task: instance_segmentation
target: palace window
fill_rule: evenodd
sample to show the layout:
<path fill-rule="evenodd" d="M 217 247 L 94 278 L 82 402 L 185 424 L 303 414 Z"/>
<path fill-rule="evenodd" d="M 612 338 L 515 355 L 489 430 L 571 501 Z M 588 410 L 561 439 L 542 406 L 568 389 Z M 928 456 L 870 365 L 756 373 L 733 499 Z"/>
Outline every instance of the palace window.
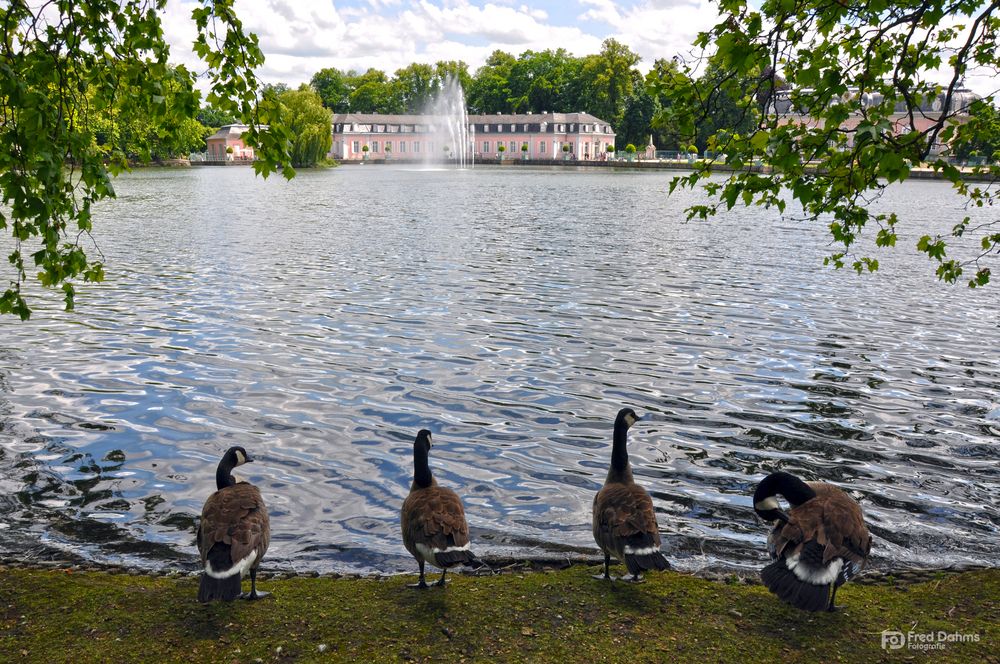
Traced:
<path fill-rule="evenodd" d="M 540 141 L 539 144 L 539 153 L 543 155 L 545 154 L 546 150 L 546 142 L 544 141 Z"/>
<path fill-rule="evenodd" d="M 413 151 L 416 153 L 420 152 L 420 145 L 419 141 L 414 141 L 413 146 Z"/>
<path fill-rule="evenodd" d="M 372 141 L 372 152 L 378 152 L 379 150 L 379 141 Z"/>
<path fill-rule="evenodd" d="M 360 152 L 360 146 L 359 141 L 353 141 L 353 152 L 356 153 Z"/>
<path fill-rule="evenodd" d="M 490 142 L 488 141 L 483 141 L 482 148 L 483 153 L 488 153 L 490 148 Z"/>

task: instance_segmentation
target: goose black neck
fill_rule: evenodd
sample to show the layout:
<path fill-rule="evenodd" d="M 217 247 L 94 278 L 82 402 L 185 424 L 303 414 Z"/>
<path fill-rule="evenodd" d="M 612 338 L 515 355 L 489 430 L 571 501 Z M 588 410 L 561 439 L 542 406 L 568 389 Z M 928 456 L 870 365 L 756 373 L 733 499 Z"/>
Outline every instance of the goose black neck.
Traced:
<path fill-rule="evenodd" d="M 421 488 L 426 488 L 432 486 L 433 480 L 428 461 L 428 450 L 419 442 L 414 445 L 414 485 Z"/>
<path fill-rule="evenodd" d="M 232 475 L 232 471 L 235 466 L 227 459 L 225 457 L 220 463 L 217 469 L 216 475 L 217 489 L 222 489 L 226 487 L 236 485 L 236 480 Z"/>
<path fill-rule="evenodd" d="M 754 494 L 754 504 L 759 503 L 764 500 L 779 494 L 785 498 L 792 507 L 796 507 L 815 497 L 817 493 L 803 481 L 788 473 L 780 471 L 771 474 L 761 481 Z"/>
<path fill-rule="evenodd" d="M 629 463 L 627 449 L 627 438 L 628 426 L 623 422 L 616 422 L 614 432 L 611 465 L 612 470 L 622 474 L 628 469 Z"/>

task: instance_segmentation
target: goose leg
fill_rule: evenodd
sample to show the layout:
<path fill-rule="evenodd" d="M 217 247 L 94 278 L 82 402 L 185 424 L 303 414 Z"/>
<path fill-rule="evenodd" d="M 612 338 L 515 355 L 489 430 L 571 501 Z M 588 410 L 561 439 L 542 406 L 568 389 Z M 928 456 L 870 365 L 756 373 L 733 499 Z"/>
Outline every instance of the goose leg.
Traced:
<path fill-rule="evenodd" d="M 834 612 L 844 607 L 839 607 L 835 605 L 835 596 L 837 591 L 841 584 L 837 583 L 834 583 L 832 592 L 827 609 L 828 612 Z"/>
<path fill-rule="evenodd" d="M 251 592 L 248 594 L 245 593 L 241 595 L 241 598 L 249 600 L 256 600 L 261 599 L 270 595 L 270 592 L 257 591 L 255 586 L 257 569 L 253 567 L 250 571 L 251 585 Z"/>
<path fill-rule="evenodd" d="M 422 559 L 418 561 L 419 567 L 419 579 L 418 583 L 414 584 L 408 584 L 407 587 L 421 589 L 425 589 L 428 587 L 425 581 L 424 562 Z"/>
<path fill-rule="evenodd" d="M 446 585 L 446 581 L 445 576 L 447 572 L 447 569 L 443 569 L 441 578 L 434 584 L 439 587 L 443 587 Z"/>
<path fill-rule="evenodd" d="M 602 576 L 601 574 L 593 575 L 593 578 L 600 580 L 614 581 L 613 577 L 609 574 L 610 558 L 610 554 L 605 553 L 604 569 L 604 573 Z"/>

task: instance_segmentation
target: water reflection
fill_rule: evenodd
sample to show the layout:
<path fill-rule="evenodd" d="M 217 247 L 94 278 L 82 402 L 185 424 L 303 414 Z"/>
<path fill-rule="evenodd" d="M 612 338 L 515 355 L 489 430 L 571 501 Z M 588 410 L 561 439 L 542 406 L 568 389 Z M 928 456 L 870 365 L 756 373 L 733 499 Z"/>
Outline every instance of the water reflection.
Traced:
<path fill-rule="evenodd" d="M 969 292 L 932 283 L 929 267 L 900 248 L 881 274 L 861 279 L 820 268 L 826 237 L 762 211 L 740 211 L 710 224 L 683 223 L 684 199 L 667 199 L 665 174 L 535 172 L 522 169 L 429 172 L 344 168 L 282 182 L 260 182 L 241 169 L 139 172 L 118 182 L 119 200 L 104 207 L 100 241 L 109 265 L 108 283 L 83 289 L 75 316 L 61 313 L 51 294 L 28 324 L 0 319 L 0 548 L 149 564 L 191 564 L 195 523 L 221 451 L 235 443 L 251 448 L 260 461 L 246 470 L 269 502 L 275 534 L 269 555 L 274 564 L 322 570 L 399 570 L 413 567 L 398 541 L 398 510 L 409 486 L 411 437 L 422 426 L 435 430 L 435 475 L 463 493 L 478 551 L 488 555 L 569 556 L 593 553 L 589 505 L 607 470 L 612 415 L 625 403 L 658 418 L 633 429 L 630 445 L 637 476 L 652 492 L 668 550 L 682 568 L 758 563 L 766 529 L 756 522 L 749 501 L 755 481 L 775 468 L 841 483 L 861 498 L 876 538 L 876 564 L 942 564 L 995 561 L 1000 522 L 998 453 L 1000 372 L 992 351 L 998 341 L 995 291 Z M 946 218 L 948 196 L 936 182 L 895 187 L 882 201 L 928 219 Z"/>

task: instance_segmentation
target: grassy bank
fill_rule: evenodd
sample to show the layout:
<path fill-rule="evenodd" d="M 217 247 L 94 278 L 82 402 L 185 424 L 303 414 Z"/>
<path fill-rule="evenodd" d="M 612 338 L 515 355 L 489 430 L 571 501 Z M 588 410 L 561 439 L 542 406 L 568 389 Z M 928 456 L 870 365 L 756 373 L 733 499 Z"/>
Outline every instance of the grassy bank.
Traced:
<path fill-rule="evenodd" d="M 597 569 L 578 565 L 565 570 L 479 577 L 456 576 L 446 589 L 412 590 L 404 586 L 414 578 L 366 579 L 295 578 L 260 582 L 259 587 L 274 594 L 262 601 L 201 606 L 194 601 L 197 579 L 0 568 L 0 660 L 31 662 L 234 662 L 339 661 L 640 662 L 873 661 L 1000 662 L 1000 570 L 969 571 L 915 584 L 848 585 L 837 599 L 846 609 L 833 614 L 805 614 L 783 606 L 762 587 L 720 583 L 675 573 L 660 574 L 639 585 L 615 583 L 613 588 L 589 577 Z M 947 643 L 943 651 L 882 650 L 881 631 L 891 629 L 906 631 L 915 623 L 917 632 L 979 634 L 979 643 Z"/>

